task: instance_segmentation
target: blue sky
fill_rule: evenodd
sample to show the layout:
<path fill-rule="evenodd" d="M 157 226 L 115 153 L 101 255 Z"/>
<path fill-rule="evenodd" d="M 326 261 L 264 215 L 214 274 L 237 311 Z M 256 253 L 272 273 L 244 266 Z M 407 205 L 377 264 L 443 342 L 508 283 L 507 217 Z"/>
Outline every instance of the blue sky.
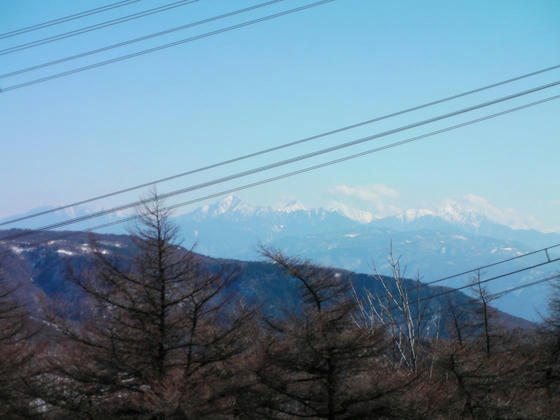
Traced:
<path fill-rule="evenodd" d="M 398 1 L 338 0 L 324 6 L 116 64 L 26 88 L 0 94 L 2 200 L 0 218 L 41 206 L 71 202 L 312 135 L 560 63 L 560 2 L 556 1 Z M 309 207 L 344 201 L 362 209 L 382 213 L 389 208 L 435 208 L 450 199 L 473 204 L 512 219 L 545 230 L 559 230 L 560 194 L 558 178 L 560 100 L 419 142 L 239 193 L 241 197 L 255 204 L 274 205 L 295 197 Z M 0 56 L 0 74 L 259 3 L 255 1 L 202 0 L 196 4 L 28 50 Z M 378 132 L 560 79 L 560 70 L 321 140 L 306 145 L 159 186 L 160 191 L 167 191 Z M 0 33 L 106 4 L 93 1 L 21 0 L 0 3 Z M 0 79 L 1 87 L 183 38 L 312 2 L 300 0 L 287 0 L 271 7 L 107 53 L 14 78 Z M 271 176 L 429 131 L 559 93 L 559 87 L 524 98 L 393 136 L 386 139 L 265 174 Z M 23 36 L 0 40 L 1 49 L 171 2 L 143 0 L 132 5 Z M 260 179 L 259 175 L 177 199 L 181 201 Z M 137 192 L 99 204 L 114 205 L 137 198 Z"/>

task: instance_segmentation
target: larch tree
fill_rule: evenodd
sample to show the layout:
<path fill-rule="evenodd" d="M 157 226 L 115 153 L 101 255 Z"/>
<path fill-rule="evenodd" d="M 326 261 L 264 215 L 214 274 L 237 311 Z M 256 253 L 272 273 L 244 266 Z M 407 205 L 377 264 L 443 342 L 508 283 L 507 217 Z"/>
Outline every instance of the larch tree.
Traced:
<path fill-rule="evenodd" d="M 95 259 L 93 269 L 86 273 L 71 272 L 71 278 L 88 297 L 89 307 L 78 321 L 54 315 L 52 319 L 66 338 L 58 357 L 50 365 L 56 384 L 44 397 L 46 401 L 65 410 L 97 418 L 102 415 L 127 416 L 134 418 L 188 418 L 210 412 L 226 411 L 230 408 L 227 390 L 231 384 L 235 370 L 234 359 L 246 349 L 246 329 L 252 314 L 232 300 L 230 287 L 237 277 L 234 269 L 213 270 L 204 266 L 200 256 L 178 245 L 178 229 L 169 219 L 169 212 L 155 193 L 139 210 L 139 222 L 133 237 L 135 248 L 130 261 L 119 261 L 106 254 L 93 237 L 91 243 Z"/>
<path fill-rule="evenodd" d="M 0 248 L 0 418 L 26 418 L 33 414 L 32 398 L 26 391 L 25 383 L 36 374 L 32 365 L 34 357 L 39 348 L 38 343 L 30 342 L 40 329 L 37 323 L 32 322 L 29 310 L 25 306 L 16 296 L 16 292 L 21 285 L 11 283 L 3 266 L 8 260 L 7 251 Z"/>
<path fill-rule="evenodd" d="M 557 278 L 551 285 L 548 306 L 548 313 L 543 319 L 544 322 L 540 331 L 540 338 L 539 342 L 541 349 L 541 353 L 539 359 L 539 365 L 536 370 L 539 372 L 539 376 L 535 383 L 546 390 L 546 394 L 549 401 L 555 401 L 555 397 L 557 398 L 560 387 L 560 282 Z"/>
<path fill-rule="evenodd" d="M 297 297 L 294 307 L 275 317 L 265 316 L 265 324 L 269 334 L 262 340 L 260 363 L 256 368 L 257 386 L 250 391 L 245 413 L 251 418 L 316 418 L 333 419 L 362 418 L 383 415 L 391 416 L 398 411 L 396 397 L 403 384 L 402 378 L 395 378 L 382 356 L 387 347 L 387 339 L 384 328 L 361 329 L 355 325 L 353 317 L 357 305 L 349 292 L 350 286 L 349 279 L 337 270 L 316 266 L 296 258 L 287 257 L 275 250 L 261 248 L 262 254 L 295 280 L 297 285 Z"/>

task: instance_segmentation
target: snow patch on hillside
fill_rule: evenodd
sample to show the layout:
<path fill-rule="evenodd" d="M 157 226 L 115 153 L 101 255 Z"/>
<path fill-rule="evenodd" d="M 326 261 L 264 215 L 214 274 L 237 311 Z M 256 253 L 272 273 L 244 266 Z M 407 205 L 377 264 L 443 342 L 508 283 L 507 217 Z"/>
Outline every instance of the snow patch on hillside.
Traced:
<path fill-rule="evenodd" d="M 12 252 L 19 255 L 23 252 L 27 251 L 26 249 L 16 246 L 11 246 L 10 248 Z"/>
<path fill-rule="evenodd" d="M 63 249 L 59 249 L 56 251 L 58 254 L 71 256 L 74 255 L 74 252 Z"/>

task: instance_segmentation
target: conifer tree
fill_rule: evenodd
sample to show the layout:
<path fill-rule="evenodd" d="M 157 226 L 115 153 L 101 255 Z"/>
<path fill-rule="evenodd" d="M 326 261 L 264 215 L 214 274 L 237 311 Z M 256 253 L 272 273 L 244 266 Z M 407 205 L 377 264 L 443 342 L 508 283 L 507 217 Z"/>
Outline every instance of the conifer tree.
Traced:
<path fill-rule="evenodd" d="M 399 410 L 394 400 L 404 382 L 391 374 L 389 366 L 383 363 L 382 355 L 389 344 L 383 328 L 362 329 L 357 327 L 353 318 L 357 306 L 349 292 L 350 284 L 346 276 L 336 270 L 317 266 L 295 258 L 287 257 L 278 251 L 262 248 L 263 255 L 278 265 L 297 282 L 298 293 L 295 307 L 275 318 L 268 316 L 265 321 L 269 334 L 263 341 L 260 364 L 256 371 L 259 385 L 250 392 L 252 405 L 246 410 L 263 418 L 322 418 L 327 419 L 370 418 L 395 413 Z"/>
<path fill-rule="evenodd" d="M 139 418 L 184 418 L 213 410 L 228 410 L 226 389 L 231 381 L 233 360 L 245 349 L 244 332 L 251 314 L 234 304 L 229 288 L 236 279 L 235 270 L 226 268 L 217 272 L 205 267 L 200 256 L 179 246 L 177 238 L 178 229 L 169 219 L 169 213 L 155 193 L 139 212 L 139 223 L 133 238 L 135 248 L 129 261 L 117 260 L 103 252 L 101 245 L 92 237 L 91 247 L 94 251 L 94 268 L 86 274 L 71 273 L 71 278 L 87 296 L 90 303 L 88 311 L 76 322 L 56 316 L 54 320 L 67 339 L 61 354 L 51 365 L 58 384 L 46 400 L 64 409 L 96 417 L 104 415 Z"/>
<path fill-rule="evenodd" d="M 16 296 L 16 292 L 20 286 L 10 282 L 7 274 L 2 264 L 6 265 L 8 260 L 8 253 L 0 248 L 0 418 L 24 418 L 32 415 L 33 407 L 31 406 L 32 398 L 27 394 L 25 383 L 33 374 L 32 362 L 38 348 L 37 342 L 32 344 L 31 340 L 39 330 L 38 326 L 31 321 L 30 314 L 25 305 L 20 302 Z"/>

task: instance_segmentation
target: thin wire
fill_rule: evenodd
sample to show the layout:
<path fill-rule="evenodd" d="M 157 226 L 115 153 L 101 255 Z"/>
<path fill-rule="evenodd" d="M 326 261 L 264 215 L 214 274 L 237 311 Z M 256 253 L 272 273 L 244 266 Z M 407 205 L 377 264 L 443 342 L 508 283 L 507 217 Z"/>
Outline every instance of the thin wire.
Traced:
<path fill-rule="evenodd" d="M 560 243 L 551 246 L 512 257 L 489 264 L 475 268 L 470 270 L 455 274 L 445 277 L 434 280 L 429 282 L 423 283 L 419 286 L 411 286 L 406 290 L 410 290 L 420 288 L 438 283 L 443 281 L 462 276 L 466 274 L 472 273 L 509 262 L 539 253 L 544 252 L 547 250 L 557 248 L 555 247 L 560 247 Z"/>
<path fill-rule="evenodd" d="M 560 257 L 553 259 L 540 263 L 534 265 L 496 276 L 481 281 L 477 281 L 472 284 L 454 288 L 419 299 L 418 302 L 422 302 L 434 298 L 439 297 L 460 291 L 461 290 L 472 287 L 474 285 L 485 284 L 493 281 L 529 270 L 550 264 L 556 262 L 560 261 Z"/>
<path fill-rule="evenodd" d="M 467 126 L 514 112 L 554 100 L 560 99 L 560 95 L 556 95 L 551 97 L 512 108 L 452 126 L 400 141 L 344 157 L 283 174 L 234 188 L 201 197 L 167 207 L 168 210 L 172 210 L 202 201 L 222 196 L 276 181 L 293 176 L 312 171 L 332 165 L 406 144 L 439 134 Z M 23 232 L 5 237 L 0 239 L 2 241 L 12 240 L 31 235 L 39 231 L 44 231 L 83 221 L 149 202 L 151 200 L 141 200 L 133 204 L 126 205 L 58 223 L 33 230 Z M 126 218 L 94 227 L 87 231 L 91 231 L 135 220 L 139 217 L 137 215 Z M 159 195 L 161 199 L 169 197 L 171 193 Z"/>
<path fill-rule="evenodd" d="M 276 168 L 346 148 L 367 142 L 383 137 L 431 123 L 502 102 L 555 86 L 560 84 L 560 80 L 552 83 L 513 94 L 500 98 L 428 119 L 376 134 L 316 151 L 255 168 L 205 182 L 166 193 L 160 195 L 161 199 L 165 199 L 171 197 L 233 180 Z M 151 200 L 141 200 L 93 213 L 88 215 L 51 225 L 47 229 L 54 228 L 101 216 L 135 207 L 149 202 Z"/>
<path fill-rule="evenodd" d="M 220 15 L 195 22 L 148 35 L 96 49 L 82 53 L 33 66 L 18 70 L 3 74 L 0 74 L 0 78 L 5 78 L 14 76 L 72 60 L 81 58 L 120 47 L 147 40 L 153 38 L 200 25 L 221 19 L 250 11 L 276 3 L 282 2 L 286 0 L 274 0 L 259 4 Z M 555 66 L 555 68 L 560 67 L 560 66 Z"/>
<path fill-rule="evenodd" d="M 499 292 L 495 293 L 490 296 L 490 299 L 498 299 L 505 295 L 506 294 L 526 288 L 534 286 L 543 283 L 556 279 L 560 279 L 560 275 L 556 275 L 546 278 L 542 279 L 528 283 L 523 284 L 519 286 L 504 290 L 504 291 Z"/>
<path fill-rule="evenodd" d="M 87 199 L 29 215 L 1 223 L 0 226 L 66 209 L 72 207 L 88 203 L 157 184 L 218 167 L 286 148 L 352 129 L 393 117 L 438 104 L 508 83 L 541 73 L 555 69 L 560 67 L 560 65 L 557 65 L 503 81 L 441 99 L 375 118 L 316 135 L 263 150 L 189 171 L 163 178 L 157 180 Z"/>
<path fill-rule="evenodd" d="M 128 5 L 132 3 L 138 2 L 141 0 L 124 0 L 104 6 L 67 16 L 55 19 L 45 22 L 29 26 L 8 32 L 0 34 L 0 39 L 8 38 L 22 34 L 52 26 L 58 24 L 63 23 L 106 11 Z"/>
<path fill-rule="evenodd" d="M 304 6 L 288 10 L 278 13 L 238 24 L 196 36 L 155 47 L 130 54 L 67 71 L 36 79 L 26 82 L 10 86 L 0 89 L 0 93 L 22 88 L 67 76 L 100 67 L 133 58 L 172 47 L 212 36 L 241 28 L 287 15 L 335 1 L 336 0 L 323 0 Z"/>
<path fill-rule="evenodd" d="M 509 293 L 530 287 L 560 278 L 560 275 L 554 275 L 549 277 L 528 283 L 515 287 L 497 292 L 489 296 L 490 300 L 498 299 Z M 437 311 L 418 311 L 418 308 L 415 315 L 411 316 L 412 321 L 431 322 L 425 318 L 437 316 L 442 316 L 444 312 L 446 312 L 447 308 L 443 307 Z M 476 299 L 466 294 L 462 294 L 469 298 L 471 304 L 476 304 Z M 407 321 L 403 319 L 404 320 L 396 321 L 397 325 L 406 324 Z M 418 301 L 414 301 L 410 306 L 414 306 L 417 305 Z M 428 296 L 425 300 L 429 300 L 432 298 L 438 296 Z M 392 311 L 398 310 L 399 309 L 393 306 Z M 515 315 L 507 313 L 506 314 L 515 316 Z M 456 291 L 454 288 L 452 292 Z"/>
<path fill-rule="evenodd" d="M 93 31 L 137 19 L 166 11 L 183 6 L 198 2 L 200 0 L 181 0 L 179 1 L 129 15 L 74 30 L 68 32 L 29 42 L 12 47 L 0 50 L 0 56 L 9 54 L 60 40 L 65 39 Z"/>
<path fill-rule="evenodd" d="M 557 279 L 560 279 L 560 275 L 554 275 L 549 277 L 528 283 L 523 284 L 512 288 L 500 291 L 490 295 L 488 299 L 493 300 L 499 299 L 505 295 L 509 293 L 538 285 L 547 282 Z M 422 313 L 421 318 L 423 319 L 429 316 L 434 316 L 436 315 L 441 316 L 446 309 L 442 307 L 438 312 L 431 311 L 427 313 Z M 419 320 L 419 315 L 417 312 L 417 315 L 413 317 L 413 320 Z M 470 297 L 473 303 L 475 303 L 475 299 L 465 294 L 465 296 Z M 429 296 L 429 298 L 436 297 L 438 296 Z M 508 315 L 514 315 L 509 313 L 508 313 Z"/>

